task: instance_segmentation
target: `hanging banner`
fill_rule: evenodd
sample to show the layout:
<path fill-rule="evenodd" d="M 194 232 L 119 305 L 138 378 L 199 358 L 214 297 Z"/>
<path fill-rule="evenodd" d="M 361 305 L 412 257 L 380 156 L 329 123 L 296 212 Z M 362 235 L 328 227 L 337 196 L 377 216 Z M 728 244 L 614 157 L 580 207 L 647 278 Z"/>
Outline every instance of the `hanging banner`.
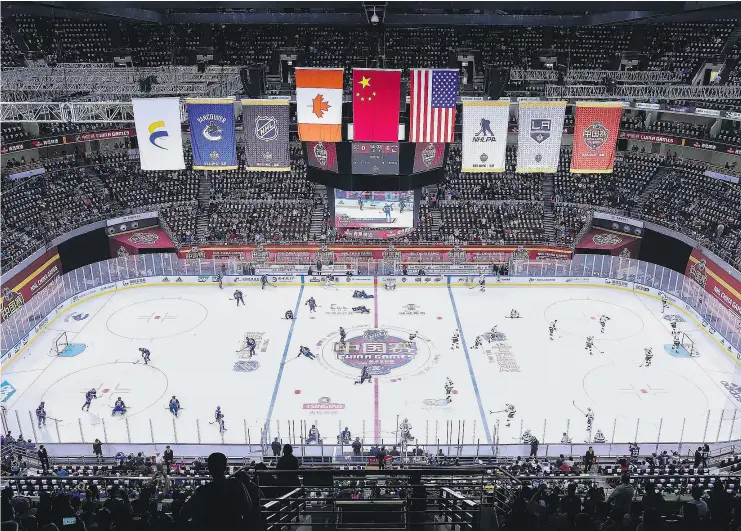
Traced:
<path fill-rule="evenodd" d="M 233 100 L 229 98 L 221 99 L 187 99 L 193 159 L 193 169 L 208 170 L 223 170 L 234 169 L 238 167 L 236 152 L 236 142 Z"/>
<path fill-rule="evenodd" d="M 344 68 L 295 68 L 297 116 L 299 135 L 300 140 L 305 141 L 340 142 L 342 138 L 342 104 Z"/>
<path fill-rule="evenodd" d="M 185 168 L 180 118 L 180 98 L 152 98 L 146 99 L 132 98 L 132 103 L 135 123 L 136 135 L 138 139 L 141 170 L 180 170 Z M 100 138 L 93 137 L 85 140 L 96 140 Z"/>
<path fill-rule="evenodd" d="M 546 102 L 536 101 L 521 102 L 519 104 L 519 127 L 517 153 L 517 173 L 524 173 L 535 172 L 554 173 L 558 170 L 560 148 L 567 101 L 550 101 Z"/>
<path fill-rule="evenodd" d="M 330 171 L 336 173 L 338 172 L 338 164 L 335 143 L 327 142 L 306 142 L 307 156 L 308 165 L 323 170 Z"/>
<path fill-rule="evenodd" d="M 510 101 L 463 101 L 462 172 L 504 172 Z"/>
<path fill-rule="evenodd" d="M 247 99 L 242 100 L 243 110 L 244 129 L 246 140 L 246 151 L 247 171 L 290 171 L 289 138 L 289 102 L 278 100 L 256 100 Z"/>
<path fill-rule="evenodd" d="M 455 69 L 412 69 L 409 76 L 410 88 L 410 142 L 432 142 L 441 143 L 452 142 L 454 137 L 456 108 L 459 80 L 459 71 Z"/>
<path fill-rule="evenodd" d="M 612 173 L 614 163 L 621 116 L 623 107 L 622 102 L 577 102 L 571 168 L 571 173 Z"/>

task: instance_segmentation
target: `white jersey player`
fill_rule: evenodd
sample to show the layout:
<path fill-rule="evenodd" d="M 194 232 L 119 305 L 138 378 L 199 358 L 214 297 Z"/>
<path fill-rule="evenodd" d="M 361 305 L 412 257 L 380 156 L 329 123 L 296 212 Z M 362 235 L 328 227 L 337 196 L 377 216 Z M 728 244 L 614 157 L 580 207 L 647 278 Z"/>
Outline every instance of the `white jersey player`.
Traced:
<path fill-rule="evenodd" d="M 601 328 L 601 333 L 604 333 L 605 329 L 606 323 L 610 318 L 608 316 L 602 315 L 601 315 L 599 319 L 599 323 Z"/>
<path fill-rule="evenodd" d="M 673 339 L 672 351 L 678 352 L 681 345 L 681 337 L 679 332 L 677 331 L 676 331 L 672 333 Z"/>
<path fill-rule="evenodd" d="M 591 433 L 593 425 L 594 417 L 594 413 L 591 408 L 592 407 L 587 407 L 587 410 L 585 414 L 586 420 L 586 431 L 590 433 Z"/>
<path fill-rule="evenodd" d="M 585 350 L 589 350 L 589 355 L 593 355 L 594 340 L 594 336 L 587 336 L 586 341 Z"/>
<path fill-rule="evenodd" d="M 408 419 L 409 418 L 404 418 L 402 422 L 399 425 L 399 430 L 402 441 L 406 441 L 414 439 L 411 433 L 412 426 Z"/>
<path fill-rule="evenodd" d="M 507 418 L 506 425 L 508 428 L 511 424 L 511 421 L 514 417 L 516 413 L 516 409 L 514 405 L 510 404 L 506 404 L 505 407 L 505 411 L 507 414 Z"/>
<path fill-rule="evenodd" d="M 451 394 L 454 387 L 454 385 L 452 381 L 448 376 L 446 379 L 444 389 L 445 387 L 446 399 L 448 403 L 450 403 L 452 399 L 451 398 Z"/>
<path fill-rule="evenodd" d="M 662 314 L 666 312 L 665 311 L 668 307 L 668 299 L 666 295 L 667 294 L 662 293 L 661 296 L 662 310 Z"/>
<path fill-rule="evenodd" d="M 479 278 L 478 282 L 480 289 L 481 292 L 485 292 L 485 277 L 482 273 Z"/>
<path fill-rule="evenodd" d="M 511 311 L 509 317 L 513 319 L 516 318 L 520 318 L 521 316 L 517 310 L 515 309 L 511 309 Z"/>
<path fill-rule="evenodd" d="M 456 330 L 451 339 L 451 350 L 454 349 L 459 349 L 460 347 L 460 335 L 458 330 L 456 328 Z"/>
<path fill-rule="evenodd" d="M 384 285 L 384 289 L 387 290 L 395 290 L 396 286 L 396 282 L 392 279 L 390 279 L 385 281 Z"/>
<path fill-rule="evenodd" d="M 651 347 L 646 347 L 648 348 L 644 348 L 645 357 L 644 360 L 644 364 L 646 367 L 650 367 L 653 356 L 652 349 Z"/>
<path fill-rule="evenodd" d="M 549 336 L 550 340 L 553 340 L 553 336 L 556 330 L 556 326 L 557 320 L 555 320 L 551 322 L 549 326 Z"/>
<path fill-rule="evenodd" d="M 480 348 L 482 345 L 482 341 L 481 336 L 476 336 L 475 341 L 473 348 L 476 349 Z"/>

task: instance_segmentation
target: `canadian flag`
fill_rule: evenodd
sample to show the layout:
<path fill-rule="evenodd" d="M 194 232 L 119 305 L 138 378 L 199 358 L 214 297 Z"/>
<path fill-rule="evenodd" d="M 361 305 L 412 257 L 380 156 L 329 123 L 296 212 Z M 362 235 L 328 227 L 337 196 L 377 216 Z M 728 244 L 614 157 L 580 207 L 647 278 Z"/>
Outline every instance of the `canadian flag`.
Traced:
<path fill-rule="evenodd" d="M 344 70 L 340 68 L 296 68 L 295 78 L 296 85 L 297 116 L 299 132 L 299 136 L 302 141 L 341 142 L 342 138 L 341 130 L 342 126 L 342 95 Z"/>

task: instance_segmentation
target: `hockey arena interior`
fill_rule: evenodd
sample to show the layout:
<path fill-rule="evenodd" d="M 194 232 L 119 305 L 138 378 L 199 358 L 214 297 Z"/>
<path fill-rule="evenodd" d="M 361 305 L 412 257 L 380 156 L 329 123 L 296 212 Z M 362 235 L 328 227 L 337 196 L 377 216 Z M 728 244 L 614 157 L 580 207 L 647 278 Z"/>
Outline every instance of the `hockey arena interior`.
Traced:
<path fill-rule="evenodd" d="M 741 31 L 741 2 L 335 2 L 84 2 L 7 2 L 1 4 L 1 296 L 2 530 L 367 530 L 720 531 L 741 529 Z"/>

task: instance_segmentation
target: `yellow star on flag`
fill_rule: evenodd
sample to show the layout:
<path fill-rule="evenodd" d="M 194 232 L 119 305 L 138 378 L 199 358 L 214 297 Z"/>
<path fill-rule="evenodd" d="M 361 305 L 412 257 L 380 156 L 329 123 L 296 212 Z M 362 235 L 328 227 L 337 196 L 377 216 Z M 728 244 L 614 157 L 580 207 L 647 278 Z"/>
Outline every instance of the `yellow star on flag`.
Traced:
<path fill-rule="evenodd" d="M 370 78 L 365 78 L 367 77 L 363 76 L 361 81 L 359 82 L 362 86 L 364 88 L 368 87 L 370 84 Z"/>

